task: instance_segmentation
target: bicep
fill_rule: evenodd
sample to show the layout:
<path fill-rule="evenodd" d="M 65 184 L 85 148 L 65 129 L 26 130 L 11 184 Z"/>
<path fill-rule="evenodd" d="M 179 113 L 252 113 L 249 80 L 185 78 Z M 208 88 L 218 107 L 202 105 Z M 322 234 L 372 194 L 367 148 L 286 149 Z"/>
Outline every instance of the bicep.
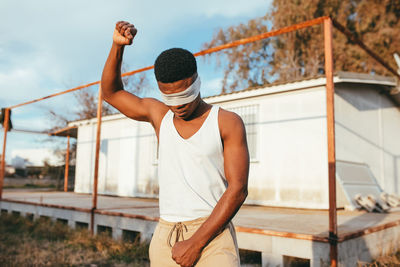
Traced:
<path fill-rule="evenodd" d="M 224 152 L 224 163 L 225 175 L 228 182 L 228 186 L 232 186 L 247 190 L 247 186 L 249 167 L 249 155 L 246 137 L 246 133 L 244 125 L 241 119 L 238 115 L 234 114 L 230 119 L 230 122 L 224 124 L 223 136 Z"/>
<path fill-rule="evenodd" d="M 108 97 L 104 99 L 104 100 L 117 109 L 126 116 L 135 120 L 141 121 L 145 121 L 153 123 L 160 117 L 163 112 L 165 113 L 168 107 L 161 102 L 155 99 L 151 98 L 141 98 L 134 95 L 124 90 L 119 90 Z"/>

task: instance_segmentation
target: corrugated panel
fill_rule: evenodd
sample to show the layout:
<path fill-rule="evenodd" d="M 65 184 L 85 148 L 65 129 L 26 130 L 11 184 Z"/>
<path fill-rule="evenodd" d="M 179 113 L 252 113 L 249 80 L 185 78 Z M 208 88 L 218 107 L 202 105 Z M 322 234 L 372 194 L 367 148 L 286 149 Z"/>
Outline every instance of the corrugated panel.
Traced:
<path fill-rule="evenodd" d="M 343 202 L 348 206 L 346 208 L 354 209 L 358 207 L 354 200 L 355 195 L 360 194 L 363 196 L 372 195 L 379 199 L 382 190 L 372 173 L 368 165 L 354 162 L 341 161 L 337 161 L 336 166 L 337 178 L 347 199 L 338 201 Z"/>
<path fill-rule="evenodd" d="M 258 141 L 259 121 L 258 116 L 259 118 L 259 105 L 257 104 L 255 105 L 250 105 L 240 106 L 228 108 L 228 110 L 232 111 L 239 115 L 242 119 L 244 123 L 246 129 L 247 141 L 251 160 L 258 160 L 258 154 L 257 147 L 259 146 Z"/>

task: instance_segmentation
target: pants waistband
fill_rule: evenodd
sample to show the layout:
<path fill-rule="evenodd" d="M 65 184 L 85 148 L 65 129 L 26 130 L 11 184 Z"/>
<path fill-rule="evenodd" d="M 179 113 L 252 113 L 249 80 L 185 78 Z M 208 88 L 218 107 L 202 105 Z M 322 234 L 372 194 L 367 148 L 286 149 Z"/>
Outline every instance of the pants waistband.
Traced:
<path fill-rule="evenodd" d="M 203 222 L 207 220 L 208 217 L 202 217 L 200 218 L 196 218 L 198 219 L 187 221 L 183 221 L 179 223 L 186 225 L 185 226 L 188 228 L 195 228 L 200 226 Z M 179 222 L 172 222 L 166 221 L 160 218 L 159 221 L 160 226 L 165 227 L 172 227 L 178 223 Z"/>

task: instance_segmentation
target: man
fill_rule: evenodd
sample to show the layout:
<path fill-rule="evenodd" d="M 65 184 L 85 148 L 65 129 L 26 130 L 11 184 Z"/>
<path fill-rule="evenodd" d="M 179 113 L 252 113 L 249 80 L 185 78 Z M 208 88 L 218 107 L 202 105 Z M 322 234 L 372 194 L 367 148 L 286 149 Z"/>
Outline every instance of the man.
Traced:
<path fill-rule="evenodd" d="M 244 126 L 240 117 L 236 114 L 205 103 L 200 96 L 200 81 L 194 56 L 187 50 L 175 48 L 167 50 L 160 54 L 155 63 L 155 75 L 164 103 L 152 98 L 140 98 L 123 90 L 123 84 L 121 78 L 121 65 L 125 45 L 130 45 L 137 31 L 131 23 L 121 21 L 117 23 L 113 36 L 113 44 L 103 71 L 101 84 L 104 100 L 132 119 L 152 123 L 159 141 L 159 184 L 160 220 L 154 233 L 149 250 L 151 266 L 218 266 L 223 267 L 240 265 L 235 232 L 231 220 L 246 198 L 249 163 L 249 157 Z"/>

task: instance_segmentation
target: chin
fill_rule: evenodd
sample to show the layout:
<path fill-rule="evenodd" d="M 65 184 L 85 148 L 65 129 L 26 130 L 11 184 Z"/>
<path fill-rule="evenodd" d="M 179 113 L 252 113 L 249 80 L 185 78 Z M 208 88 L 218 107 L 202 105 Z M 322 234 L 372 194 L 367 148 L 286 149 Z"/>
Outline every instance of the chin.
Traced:
<path fill-rule="evenodd" d="M 180 114 L 174 113 L 177 118 L 185 120 L 189 118 L 191 114 L 192 113 L 186 112 L 182 114 Z"/>
<path fill-rule="evenodd" d="M 176 117 L 180 119 L 185 119 L 189 117 L 189 115 L 188 114 L 184 114 L 180 115 L 175 114 Z"/>

